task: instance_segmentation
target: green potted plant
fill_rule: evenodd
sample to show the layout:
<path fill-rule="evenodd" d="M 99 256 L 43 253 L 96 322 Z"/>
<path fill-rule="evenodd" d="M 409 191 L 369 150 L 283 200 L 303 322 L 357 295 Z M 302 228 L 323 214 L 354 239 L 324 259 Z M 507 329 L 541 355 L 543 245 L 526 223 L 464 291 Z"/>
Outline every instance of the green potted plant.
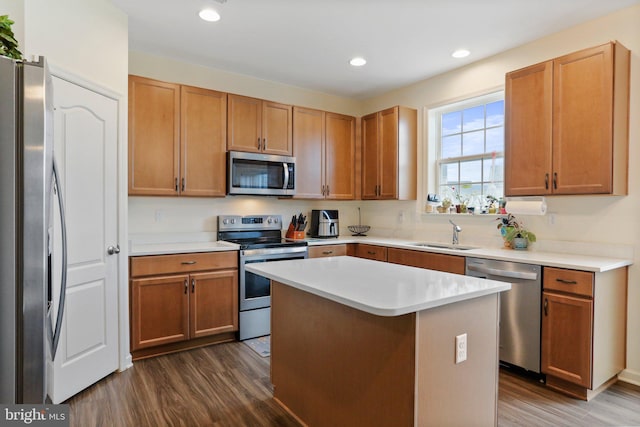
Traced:
<path fill-rule="evenodd" d="M 9 17 L 8 15 L 0 15 L 0 55 L 8 57 L 14 59 L 21 59 L 22 55 L 18 48 L 18 43 L 15 39 L 15 37 L 11 27 L 14 23 Z"/>
<path fill-rule="evenodd" d="M 536 237 L 534 233 L 528 230 L 524 227 L 523 223 L 518 221 L 514 215 L 509 214 L 505 217 L 496 218 L 499 222 L 497 228 L 501 231 L 506 247 L 511 247 L 512 249 L 525 250 L 528 248 L 528 244 L 536 241 Z"/>

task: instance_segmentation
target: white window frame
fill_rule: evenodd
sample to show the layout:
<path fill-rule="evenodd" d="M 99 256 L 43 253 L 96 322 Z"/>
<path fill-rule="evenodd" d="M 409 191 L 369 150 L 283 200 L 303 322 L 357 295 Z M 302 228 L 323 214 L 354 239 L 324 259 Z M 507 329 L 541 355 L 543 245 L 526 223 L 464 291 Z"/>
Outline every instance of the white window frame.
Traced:
<path fill-rule="evenodd" d="M 457 157 L 444 160 L 441 159 L 441 116 L 447 113 L 475 107 L 506 99 L 504 89 L 495 89 L 489 92 L 470 96 L 465 98 L 428 109 L 429 130 L 428 139 L 428 154 L 433 160 L 427 163 L 428 170 L 427 174 L 433 184 L 427 186 L 430 192 L 439 193 L 441 185 L 440 180 L 440 168 L 443 164 L 484 159 L 492 159 L 493 153 L 491 152 Z M 494 153 L 498 157 L 504 158 L 504 151 Z M 483 185 L 487 183 L 484 179 L 484 168 L 481 172 Z"/>

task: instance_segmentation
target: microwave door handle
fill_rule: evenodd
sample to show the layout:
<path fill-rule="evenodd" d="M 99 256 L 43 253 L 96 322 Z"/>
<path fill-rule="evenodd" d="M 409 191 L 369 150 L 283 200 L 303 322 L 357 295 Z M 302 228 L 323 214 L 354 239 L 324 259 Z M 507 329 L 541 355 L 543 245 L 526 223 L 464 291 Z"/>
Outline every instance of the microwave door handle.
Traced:
<path fill-rule="evenodd" d="M 284 173 L 284 180 L 283 189 L 287 189 L 289 184 L 289 170 L 288 165 L 287 163 L 283 163 Z"/>

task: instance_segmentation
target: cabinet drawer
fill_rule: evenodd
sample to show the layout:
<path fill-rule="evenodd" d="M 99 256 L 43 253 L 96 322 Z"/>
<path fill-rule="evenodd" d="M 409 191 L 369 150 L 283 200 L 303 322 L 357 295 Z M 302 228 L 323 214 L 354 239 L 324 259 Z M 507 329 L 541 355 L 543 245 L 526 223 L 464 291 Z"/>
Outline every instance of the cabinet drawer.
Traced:
<path fill-rule="evenodd" d="M 546 290 L 553 290 L 582 295 L 589 297 L 593 297 L 593 292 L 594 274 L 590 272 L 580 271 L 561 269 L 549 267 L 545 267 L 543 271 L 543 288 Z"/>
<path fill-rule="evenodd" d="M 238 253 L 235 251 L 225 251 L 223 252 L 193 253 L 187 254 L 165 255 L 134 257 L 130 257 L 130 273 L 131 277 L 136 277 L 172 273 L 185 273 L 197 271 L 225 269 L 236 269 L 238 264 Z"/>
<path fill-rule="evenodd" d="M 387 248 L 382 246 L 371 245 L 365 244 L 356 244 L 354 251 L 354 255 L 357 257 L 364 258 L 381 261 L 387 261 Z"/>
<path fill-rule="evenodd" d="M 447 272 L 464 275 L 465 273 L 465 258 L 460 256 L 441 254 L 419 251 L 392 248 L 388 248 L 388 262 L 398 264 L 439 271 Z"/>
<path fill-rule="evenodd" d="M 339 244 L 335 245 L 325 245 L 313 247 L 308 247 L 308 257 L 311 258 L 329 257 L 338 256 L 342 256 L 347 254 L 347 249 L 346 244 Z"/>

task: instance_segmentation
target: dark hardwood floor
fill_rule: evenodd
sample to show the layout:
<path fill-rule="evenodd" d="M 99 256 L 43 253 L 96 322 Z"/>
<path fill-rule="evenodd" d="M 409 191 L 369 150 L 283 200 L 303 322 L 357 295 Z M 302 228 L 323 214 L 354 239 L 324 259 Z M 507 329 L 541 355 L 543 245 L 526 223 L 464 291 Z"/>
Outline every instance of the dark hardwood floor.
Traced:
<path fill-rule="evenodd" d="M 100 426 L 133 426 L 138 427 L 187 426 L 299 426 L 296 420 L 279 406 L 273 398 L 269 375 L 269 358 L 262 358 L 241 342 L 216 345 L 136 362 L 132 368 L 120 373 L 115 373 L 69 400 L 71 426 L 85 427 Z M 534 381 L 501 371 L 499 387 L 499 426 L 625 426 L 640 425 L 640 388 L 619 382 L 589 402 L 575 400 L 548 389 Z"/>

